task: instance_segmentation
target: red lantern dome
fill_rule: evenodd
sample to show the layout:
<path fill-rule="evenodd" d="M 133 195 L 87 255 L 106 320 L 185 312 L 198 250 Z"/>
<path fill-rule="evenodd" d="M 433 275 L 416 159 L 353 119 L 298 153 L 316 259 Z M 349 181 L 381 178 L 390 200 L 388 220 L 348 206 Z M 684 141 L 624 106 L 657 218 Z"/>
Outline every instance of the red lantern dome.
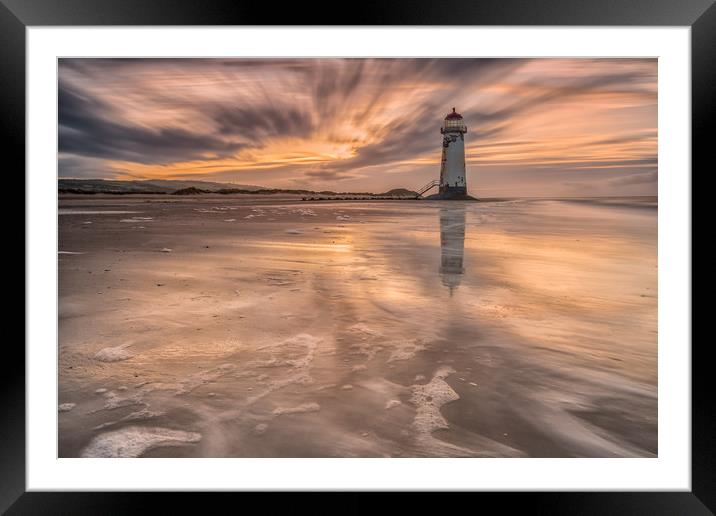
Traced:
<path fill-rule="evenodd" d="M 450 120 L 463 119 L 462 115 L 458 113 L 456 113 L 454 106 L 452 109 L 452 113 L 448 114 L 445 118 L 445 120 Z"/>

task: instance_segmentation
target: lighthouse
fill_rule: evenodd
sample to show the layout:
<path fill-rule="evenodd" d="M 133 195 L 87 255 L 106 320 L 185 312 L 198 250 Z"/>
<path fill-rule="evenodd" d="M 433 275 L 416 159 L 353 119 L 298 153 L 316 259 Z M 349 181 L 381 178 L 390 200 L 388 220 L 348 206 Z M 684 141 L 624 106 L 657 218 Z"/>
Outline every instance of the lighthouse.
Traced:
<path fill-rule="evenodd" d="M 438 196 L 442 199 L 467 199 L 467 194 L 464 137 L 467 130 L 463 117 L 453 109 L 446 117 L 440 131 L 443 136 L 441 165 Z"/>

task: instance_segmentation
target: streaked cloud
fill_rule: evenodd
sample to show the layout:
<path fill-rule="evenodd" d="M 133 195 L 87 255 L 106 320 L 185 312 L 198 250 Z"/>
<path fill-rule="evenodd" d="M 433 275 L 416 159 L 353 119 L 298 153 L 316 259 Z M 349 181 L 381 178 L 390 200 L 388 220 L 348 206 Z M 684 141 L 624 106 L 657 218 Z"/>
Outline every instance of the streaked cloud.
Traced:
<path fill-rule="evenodd" d="M 61 59 L 58 85 L 60 177 L 150 178 L 192 178 L 285 187 L 371 191 L 417 186 L 438 175 L 442 118 L 454 106 L 466 117 L 467 129 L 468 186 L 479 195 L 545 195 L 574 194 L 575 185 L 585 184 L 585 195 L 596 190 L 611 194 L 656 194 L 657 119 L 657 61 L 647 59 Z M 637 181 L 634 174 L 648 174 L 654 181 Z"/>

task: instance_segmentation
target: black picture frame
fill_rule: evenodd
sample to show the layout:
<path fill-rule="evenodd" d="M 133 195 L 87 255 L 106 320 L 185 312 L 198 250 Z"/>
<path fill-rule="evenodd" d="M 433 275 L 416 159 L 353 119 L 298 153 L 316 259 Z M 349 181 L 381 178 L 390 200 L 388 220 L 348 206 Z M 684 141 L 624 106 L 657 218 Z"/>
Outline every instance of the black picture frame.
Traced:
<path fill-rule="evenodd" d="M 0 0 L 0 117 L 2 121 L 4 163 L 25 171 L 25 30 L 32 26 L 136 25 L 454 25 L 687 26 L 691 28 L 692 99 L 692 170 L 701 169 L 705 174 L 716 116 L 716 6 L 713 0 L 624 0 L 613 3 L 595 0 L 451 0 L 448 4 L 431 0 L 401 0 L 383 4 L 367 0 L 349 5 L 323 2 L 276 4 L 272 3 L 220 0 Z M 692 492 L 501 493 L 479 493 L 480 499 L 498 502 L 502 511 L 510 512 L 518 507 L 542 514 L 713 514 L 716 510 L 716 431 L 711 364 L 707 357 L 709 342 L 681 343 L 692 348 Z M 181 494 L 124 493 L 53 493 L 25 492 L 25 367 L 25 355 L 17 340 L 5 339 L 6 360 L 0 379 L 2 416 L 0 427 L 0 512 L 11 514 L 94 514 L 140 512 L 151 501 L 161 500 L 163 514 L 171 511 L 170 504 L 187 512 L 198 506 L 206 510 L 206 497 Z M 372 498 L 352 496 L 337 512 L 366 512 L 374 509 Z M 314 506 L 314 513 L 335 511 Z M 17 195 L 16 179 L 11 192 Z"/>

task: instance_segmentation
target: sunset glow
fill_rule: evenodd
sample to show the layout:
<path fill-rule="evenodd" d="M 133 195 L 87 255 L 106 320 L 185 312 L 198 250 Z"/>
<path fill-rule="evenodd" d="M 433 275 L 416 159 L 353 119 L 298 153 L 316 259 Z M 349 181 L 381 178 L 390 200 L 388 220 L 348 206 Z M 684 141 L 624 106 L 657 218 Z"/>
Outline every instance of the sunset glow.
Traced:
<path fill-rule="evenodd" d="M 467 172 L 472 192 L 479 196 L 522 195 L 657 195 L 657 60 L 649 59 L 256 59 L 60 59 L 59 73 L 59 176 L 65 178 L 148 179 L 197 179 L 270 187 L 379 192 L 398 187 L 415 188 L 439 175 L 441 121 L 454 105 L 465 118 Z"/>

